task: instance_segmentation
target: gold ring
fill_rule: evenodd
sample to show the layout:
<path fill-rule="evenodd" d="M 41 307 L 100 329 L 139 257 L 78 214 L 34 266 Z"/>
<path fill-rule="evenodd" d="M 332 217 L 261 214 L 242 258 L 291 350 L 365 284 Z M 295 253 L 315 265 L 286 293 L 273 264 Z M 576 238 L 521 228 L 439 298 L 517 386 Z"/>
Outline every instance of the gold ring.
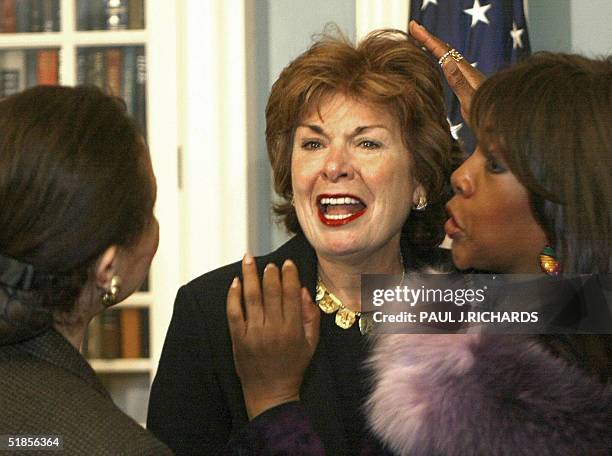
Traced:
<path fill-rule="evenodd" d="M 452 48 L 442 55 L 438 62 L 440 66 L 443 66 L 445 62 L 449 57 L 456 61 L 457 62 L 459 62 L 464 59 L 464 58 L 461 53 L 459 53 L 456 49 Z"/>

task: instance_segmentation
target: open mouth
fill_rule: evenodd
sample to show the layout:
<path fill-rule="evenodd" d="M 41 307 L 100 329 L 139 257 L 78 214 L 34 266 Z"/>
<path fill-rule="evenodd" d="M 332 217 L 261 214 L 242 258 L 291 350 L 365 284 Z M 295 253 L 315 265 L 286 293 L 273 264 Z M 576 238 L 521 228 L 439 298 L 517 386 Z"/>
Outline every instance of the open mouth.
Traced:
<path fill-rule="evenodd" d="M 344 225 L 356 219 L 365 213 L 367 207 L 365 203 L 355 196 L 346 194 L 324 194 L 318 196 L 317 200 L 318 212 L 320 220 L 326 225 L 331 226 L 337 226 Z"/>

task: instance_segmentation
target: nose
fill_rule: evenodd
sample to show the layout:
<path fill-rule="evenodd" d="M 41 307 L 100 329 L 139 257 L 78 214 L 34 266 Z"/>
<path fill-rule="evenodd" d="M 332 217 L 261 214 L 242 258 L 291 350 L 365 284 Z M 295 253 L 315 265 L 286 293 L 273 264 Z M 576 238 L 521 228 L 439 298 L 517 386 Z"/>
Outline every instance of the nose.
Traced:
<path fill-rule="evenodd" d="M 323 170 L 323 174 L 330 182 L 336 182 L 343 178 L 352 178 L 354 173 L 348 149 L 345 145 L 338 145 L 336 146 L 330 146 L 329 152 L 325 160 Z"/>
<path fill-rule="evenodd" d="M 455 170 L 451 176 L 451 183 L 454 193 L 467 198 L 471 197 L 474 192 L 475 188 L 474 176 L 472 171 L 474 159 L 474 154 L 465 160 L 459 168 Z"/>

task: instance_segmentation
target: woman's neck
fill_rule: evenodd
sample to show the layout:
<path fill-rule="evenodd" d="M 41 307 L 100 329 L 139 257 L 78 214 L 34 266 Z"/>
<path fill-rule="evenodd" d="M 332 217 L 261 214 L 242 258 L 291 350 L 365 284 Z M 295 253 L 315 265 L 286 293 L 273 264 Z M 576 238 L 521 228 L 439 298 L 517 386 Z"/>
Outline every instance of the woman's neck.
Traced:
<path fill-rule="evenodd" d="M 318 274 L 328 290 L 341 300 L 344 305 L 354 311 L 361 311 L 361 274 L 402 274 L 404 268 L 400 251 L 399 238 L 396 242 L 392 242 L 386 247 L 373 254 L 343 257 L 339 258 L 317 254 L 318 262 Z"/>
<path fill-rule="evenodd" d="M 90 320 L 72 324 L 66 324 L 62 322 L 54 322 L 54 328 L 62 335 L 79 351 L 81 350 L 82 343 L 89 324 Z"/>
<path fill-rule="evenodd" d="M 99 293 L 94 286 L 86 286 L 81 292 L 73 308 L 70 312 L 57 312 L 54 316 L 54 328 L 61 334 L 80 352 L 81 347 L 90 322 L 94 316 L 105 310 L 99 298 Z"/>

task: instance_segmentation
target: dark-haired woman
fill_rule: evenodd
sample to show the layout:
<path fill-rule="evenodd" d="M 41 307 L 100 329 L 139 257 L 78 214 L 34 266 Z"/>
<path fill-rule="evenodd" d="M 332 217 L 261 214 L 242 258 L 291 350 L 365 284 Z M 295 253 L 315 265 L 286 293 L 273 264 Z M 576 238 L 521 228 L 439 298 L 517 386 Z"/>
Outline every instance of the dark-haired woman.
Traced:
<path fill-rule="evenodd" d="M 156 197 L 156 184 L 147 147 L 121 103 L 95 88 L 40 86 L 0 101 L 0 432 L 3 438 L 2 446 L 11 445 L 6 436 L 58 436 L 66 454 L 133 455 L 171 453 L 166 447 L 118 409 L 79 350 L 90 319 L 137 290 L 144 279 L 158 245 L 158 224 L 152 212 Z M 38 440 L 39 447 L 58 448 L 59 440 Z"/>
<path fill-rule="evenodd" d="M 360 278 L 362 273 L 399 274 L 438 263 L 451 264 L 447 252 L 436 247 L 443 238 L 444 205 L 448 195 L 447 182 L 460 154 L 448 128 L 438 70 L 426 53 L 413 44 L 403 32 L 377 31 L 355 45 L 339 37 L 323 37 L 285 68 L 272 88 L 266 112 L 266 138 L 277 192 L 284 199 L 277 208 L 293 238 L 274 252 L 256 259 L 250 257 L 199 277 L 179 290 L 149 405 L 148 428 L 179 454 L 215 454 L 255 416 L 274 405 L 296 397 L 291 389 L 302 383 L 300 399 L 330 455 L 355 455 L 374 440 L 368 435 L 361 407 L 367 389 L 362 364 L 367 348 L 363 334 L 368 328 L 368 320 L 360 316 L 361 305 Z M 300 283 L 306 287 L 317 313 L 307 313 L 307 330 L 291 344 L 309 349 L 311 355 L 287 360 L 296 370 L 287 382 L 270 382 L 276 373 L 287 374 L 289 365 L 279 361 L 270 372 L 234 368 L 234 355 L 256 360 L 278 359 L 269 352 L 233 353 L 225 306 L 229 287 L 235 277 L 261 277 L 278 292 L 282 277 L 299 273 L 299 281 L 285 277 L 284 284 L 292 283 L 290 302 L 301 306 Z M 267 316 L 265 321 L 301 325 L 300 308 Z M 321 333 L 319 346 L 311 339 L 313 326 L 317 326 L 320 313 Z M 248 299 L 258 290 L 235 284 Z M 256 382 L 244 389 L 251 375 Z"/>
<path fill-rule="evenodd" d="M 612 128 L 612 58 L 590 59 L 575 55 L 539 53 L 483 82 L 483 76 L 418 24 L 411 23 L 410 33 L 439 58 L 478 139 L 478 148 L 451 177 L 455 195 L 447 205 L 450 218 L 444 227 L 453 240 L 452 251 L 455 266 L 512 274 L 594 274 L 581 294 L 598 318 L 597 334 L 554 334 L 534 336 L 470 335 L 444 336 L 395 335 L 378 339 L 371 360 L 375 373 L 372 394 L 368 401 L 370 422 L 376 434 L 398 454 L 423 455 L 517 454 L 544 455 L 610 454 L 612 447 L 612 348 L 610 308 L 612 261 Z"/>

